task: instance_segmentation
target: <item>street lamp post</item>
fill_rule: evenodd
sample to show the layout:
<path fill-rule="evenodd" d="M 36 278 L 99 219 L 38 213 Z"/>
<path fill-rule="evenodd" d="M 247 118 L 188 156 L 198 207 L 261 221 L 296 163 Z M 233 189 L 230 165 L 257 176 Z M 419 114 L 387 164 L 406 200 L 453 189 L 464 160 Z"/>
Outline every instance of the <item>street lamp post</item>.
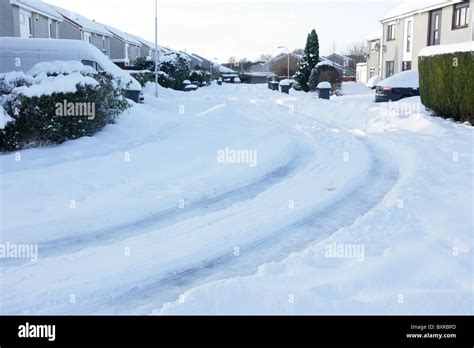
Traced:
<path fill-rule="evenodd" d="M 285 46 L 280 46 L 277 48 L 281 49 L 283 48 L 287 50 L 288 54 L 287 73 L 287 78 L 290 79 L 290 53 L 289 49 Z"/>
<path fill-rule="evenodd" d="M 158 46 L 158 0 L 155 0 L 155 97 L 158 98 L 158 56 L 159 55 Z"/>

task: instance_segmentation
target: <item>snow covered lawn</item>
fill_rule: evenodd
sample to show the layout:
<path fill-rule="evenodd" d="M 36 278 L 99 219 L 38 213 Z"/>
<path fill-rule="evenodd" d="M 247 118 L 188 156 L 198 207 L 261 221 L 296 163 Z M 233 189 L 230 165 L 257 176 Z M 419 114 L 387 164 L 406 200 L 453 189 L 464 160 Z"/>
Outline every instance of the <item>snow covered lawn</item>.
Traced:
<path fill-rule="evenodd" d="M 363 86 L 345 85 L 346 95 L 328 100 L 316 100 L 314 95 L 290 91 L 290 96 L 268 90 L 266 86 L 233 85 L 213 86 L 186 93 L 160 89 L 160 99 L 153 98 L 153 87 L 149 84 L 144 105 L 135 105 L 123 115 L 118 123 L 91 137 L 69 142 L 57 147 L 36 149 L 0 156 L 1 228 L 0 253 L 8 245 L 37 245 L 38 259 L 0 257 L 0 314 L 185 314 L 276 313 L 280 314 L 437 313 L 474 314 L 472 292 L 473 128 L 428 116 L 417 97 L 395 103 L 375 104 L 373 92 Z"/>

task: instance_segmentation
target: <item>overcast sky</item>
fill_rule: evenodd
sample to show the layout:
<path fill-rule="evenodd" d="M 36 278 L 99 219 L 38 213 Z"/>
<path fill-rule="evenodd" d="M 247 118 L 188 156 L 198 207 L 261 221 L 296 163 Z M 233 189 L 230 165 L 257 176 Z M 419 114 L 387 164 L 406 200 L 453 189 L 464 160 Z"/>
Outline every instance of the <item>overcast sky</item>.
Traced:
<path fill-rule="evenodd" d="M 319 34 L 321 55 L 331 53 L 335 44 L 336 51 L 343 51 L 350 43 L 364 40 L 369 35 L 380 27 L 378 20 L 401 1 L 389 0 L 312 0 L 300 1 L 262 0 L 158 0 L 158 40 L 160 44 L 210 58 L 216 58 L 221 63 L 227 62 L 230 56 L 244 57 L 251 60 L 263 53 L 275 55 L 282 51 L 276 47 L 285 45 L 291 50 L 304 47 L 307 34 L 313 27 Z M 154 26 L 155 0 L 46 0 L 44 1 L 79 13 L 87 17 L 116 27 L 124 31 L 132 33 L 154 42 Z"/>

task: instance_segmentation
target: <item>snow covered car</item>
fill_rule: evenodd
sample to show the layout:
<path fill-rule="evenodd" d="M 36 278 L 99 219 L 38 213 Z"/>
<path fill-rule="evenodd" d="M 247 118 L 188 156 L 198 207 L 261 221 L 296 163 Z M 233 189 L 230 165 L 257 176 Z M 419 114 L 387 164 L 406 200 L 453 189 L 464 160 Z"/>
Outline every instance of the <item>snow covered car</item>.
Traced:
<path fill-rule="evenodd" d="M 419 95 L 419 75 L 418 70 L 414 69 L 414 70 L 405 71 L 398 74 L 392 76 L 386 79 L 381 81 L 377 84 L 376 89 L 375 101 L 378 102 L 397 101 L 403 98 L 405 98 Z"/>
<path fill-rule="evenodd" d="M 187 92 L 194 91 L 198 89 L 198 86 L 194 84 L 189 84 L 191 85 L 187 85 L 184 87 L 184 91 Z"/>
<path fill-rule="evenodd" d="M 379 75 L 375 75 L 368 80 L 366 84 L 366 87 L 372 89 L 376 89 L 377 84 L 381 81 L 381 77 Z"/>
<path fill-rule="evenodd" d="M 85 65 L 93 67 L 96 71 L 109 73 L 118 81 L 120 81 L 120 86 L 124 92 L 126 97 L 138 103 L 142 101 L 142 87 L 138 81 L 125 71 L 121 69 L 111 61 L 102 52 L 92 45 L 85 41 L 73 40 L 18 38 L 0 38 L 0 73 L 6 73 L 14 71 L 21 71 L 26 73 L 38 63 L 58 61 L 78 61 Z"/>
<path fill-rule="evenodd" d="M 240 78 L 239 77 L 235 77 L 233 81 L 234 84 L 240 84 L 241 82 Z"/>

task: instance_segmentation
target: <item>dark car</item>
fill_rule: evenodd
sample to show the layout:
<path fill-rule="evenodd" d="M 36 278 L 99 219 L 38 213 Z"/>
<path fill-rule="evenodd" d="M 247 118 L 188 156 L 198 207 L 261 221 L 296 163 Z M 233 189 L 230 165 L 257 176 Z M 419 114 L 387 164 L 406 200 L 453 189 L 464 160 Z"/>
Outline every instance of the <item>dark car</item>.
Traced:
<path fill-rule="evenodd" d="M 401 99 L 420 95 L 419 94 L 419 81 L 418 70 L 409 70 L 392 76 L 378 83 L 376 87 L 375 101 L 378 102 L 397 101 Z"/>

